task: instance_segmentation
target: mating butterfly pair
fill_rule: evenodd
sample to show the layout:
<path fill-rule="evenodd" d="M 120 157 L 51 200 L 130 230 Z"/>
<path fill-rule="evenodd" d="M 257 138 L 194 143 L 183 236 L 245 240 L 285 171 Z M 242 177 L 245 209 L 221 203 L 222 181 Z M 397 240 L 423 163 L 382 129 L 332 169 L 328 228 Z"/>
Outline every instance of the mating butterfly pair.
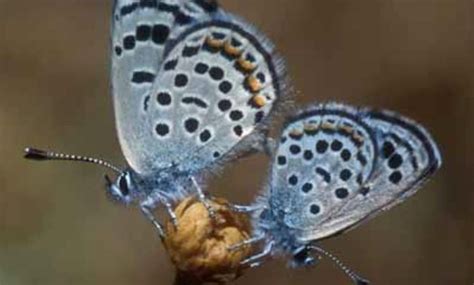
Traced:
<path fill-rule="evenodd" d="M 212 214 L 212 208 L 199 184 L 203 176 L 246 152 L 268 148 L 265 130 L 272 115 L 286 95 L 287 82 L 283 62 L 268 39 L 246 22 L 224 11 L 214 1 L 196 0 L 117 0 L 114 5 L 112 25 L 112 89 L 118 135 L 128 166 L 126 170 L 121 170 L 102 160 L 27 148 L 25 157 L 40 160 L 60 159 L 90 162 L 111 168 L 118 174 L 114 183 L 106 176 L 108 194 L 114 199 L 125 204 L 136 203 L 165 239 L 165 232 L 153 214 L 155 207 L 164 206 L 174 220 L 173 203 L 195 192 Z M 255 236 L 242 244 L 264 242 L 264 250 L 242 263 L 256 266 L 269 254 L 283 252 L 291 254 L 294 266 L 312 264 L 311 250 L 335 258 L 315 245 L 315 241 L 347 230 L 399 203 L 416 192 L 417 188 L 442 164 L 438 149 L 428 133 L 419 125 L 394 113 L 360 109 L 338 104 L 325 104 L 308 108 L 287 121 L 277 145 L 271 149 L 273 159 L 267 190 L 250 206 L 235 209 L 252 212 Z M 365 282 L 336 260 L 355 282 Z"/>

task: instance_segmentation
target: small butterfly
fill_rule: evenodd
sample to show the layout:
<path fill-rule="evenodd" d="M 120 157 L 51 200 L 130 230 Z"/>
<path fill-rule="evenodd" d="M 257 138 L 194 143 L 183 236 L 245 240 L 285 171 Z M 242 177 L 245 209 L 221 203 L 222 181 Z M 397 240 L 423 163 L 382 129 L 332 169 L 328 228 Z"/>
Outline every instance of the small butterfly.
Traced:
<path fill-rule="evenodd" d="M 61 159 L 88 162 L 108 167 L 118 174 L 115 182 L 106 176 L 107 192 L 115 200 L 124 204 L 136 203 L 164 237 L 163 229 L 151 212 L 159 205 L 163 205 L 176 223 L 172 207 L 173 203 L 195 191 L 212 214 L 208 201 L 198 182 L 199 178 L 238 156 L 264 145 L 265 138 L 264 131 L 271 114 L 285 93 L 285 69 L 281 58 L 275 54 L 274 47 L 267 38 L 246 22 L 220 9 L 214 1 L 196 0 L 117 0 L 114 4 L 112 26 L 112 90 L 118 136 L 128 167 L 122 170 L 102 160 L 39 150 L 32 148 L 26 149 L 26 158 L 41 160 Z"/>
<path fill-rule="evenodd" d="M 435 143 L 427 131 L 417 123 L 393 112 L 362 109 L 332 103 L 309 108 L 287 121 L 278 144 L 274 153 L 269 180 L 266 190 L 252 206 L 237 208 L 242 211 L 253 211 L 254 237 L 234 247 L 261 242 L 265 244 L 263 252 L 254 255 L 242 263 L 256 267 L 268 256 L 282 253 L 292 255 L 291 266 L 312 265 L 315 260 L 310 254 L 313 250 L 319 255 L 325 255 L 337 263 L 356 284 L 369 284 L 345 266 L 331 254 L 318 247 L 315 242 L 347 231 L 402 202 L 414 194 L 420 187 L 441 165 L 441 156 Z"/>

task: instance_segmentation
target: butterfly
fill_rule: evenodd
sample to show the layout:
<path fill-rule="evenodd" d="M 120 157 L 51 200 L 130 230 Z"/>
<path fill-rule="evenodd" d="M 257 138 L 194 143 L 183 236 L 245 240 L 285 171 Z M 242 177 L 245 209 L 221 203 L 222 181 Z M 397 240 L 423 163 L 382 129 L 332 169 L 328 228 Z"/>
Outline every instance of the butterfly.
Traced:
<path fill-rule="evenodd" d="M 118 136 L 123 153 L 128 165 L 124 171 L 103 160 L 88 157 L 64 154 L 32 148 L 26 148 L 26 158 L 40 160 L 71 160 L 89 162 L 108 167 L 118 173 L 115 181 L 106 176 L 107 192 L 110 197 L 123 204 L 137 204 L 145 215 L 156 227 L 162 238 L 165 234 L 162 227 L 153 214 L 153 210 L 163 205 L 176 223 L 171 204 L 194 192 L 213 214 L 199 181 L 205 176 L 236 157 L 264 146 L 266 125 L 285 93 L 285 67 L 270 41 L 247 22 L 221 9 L 215 1 L 195 0 L 115 0 L 111 28 L 111 73 L 113 102 Z"/>
<path fill-rule="evenodd" d="M 258 266 L 269 256 L 279 254 L 291 255 L 291 266 L 311 265 L 316 260 L 310 254 L 313 250 L 320 256 L 325 255 L 337 263 L 356 284 L 369 284 L 331 254 L 316 245 L 317 241 L 345 232 L 402 202 L 416 192 L 424 182 L 428 180 L 441 165 L 441 157 L 438 148 L 428 132 L 417 123 L 394 112 L 362 108 L 358 109 L 347 105 L 329 103 L 311 107 L 288 119 L 273 154 L 270 176 L 264 193 L 258 197 L 253 205 L 246 207 L 242 206 L 239 210 L 252 212 L 254 231 L 253 238 L 233 247 L 237 248 L 245 244 L 264 243 L 263 251 L 241 262 L 251 266 Z"/>

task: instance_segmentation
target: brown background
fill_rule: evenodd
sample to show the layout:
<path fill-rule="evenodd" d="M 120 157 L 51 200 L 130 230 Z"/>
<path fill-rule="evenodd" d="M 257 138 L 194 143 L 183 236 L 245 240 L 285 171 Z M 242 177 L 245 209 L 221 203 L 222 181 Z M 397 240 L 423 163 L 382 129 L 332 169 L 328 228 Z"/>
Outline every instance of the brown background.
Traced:
<path fill-rule="evenodd" d="M 330 100 L 395 109 L 423 123 L 438 141 L 445 160 L 443 168 L 420 193 L 399 207 L 348 234 L 324 242 L 325 247 L 337 253 L 344 261 L 376 284 L 472 284 L 474 280 L 474 212 L 473 165 L 474 93 L 473 61 L 474 57 L 474 2 L 470 0 L 374 0 L 370 1 L 340 0 L 221 0 L 223 6 L 251 21 L 272 38 L 288 61 L 291 76 L 298 92 L 297 103 L 305 103 Z M 173 270 L 152 228 L 136 209 L 117 207 L 107 201 L 103 192 L 102 169 L 85 165 L 55 163 L 38 165 L 21 160 L 21 149 L 28 144 L 84 154 L 95 154 L 119 163 L 123 161 L 115 133 L 108 77 L 108 24 L 112 1 L 72 0 L 67 1 L 51 0 L 25 1 L 0 0 L 0 205 L 0 284 L 172 284 Z M 289 270 L 282 261 L 272 261 L 262 268 L 247 273 L 237 284 L 350 284 L 328 261 L 310 270 Z M 212 183 L 212 192 L 237 202 L 248 203 L 264 181 L 267 165 L 266 157 L 255 156 L 230 167 Z"/>

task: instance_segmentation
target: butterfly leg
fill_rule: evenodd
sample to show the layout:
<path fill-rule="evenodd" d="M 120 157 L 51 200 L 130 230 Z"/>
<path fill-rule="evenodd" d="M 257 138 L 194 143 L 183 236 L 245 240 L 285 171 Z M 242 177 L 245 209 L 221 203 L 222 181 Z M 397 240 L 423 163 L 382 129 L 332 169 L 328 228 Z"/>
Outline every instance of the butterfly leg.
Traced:
<path fill-rule="evenodd" d="M 261 241 L 266 237 L 264 236 L 266 235 L 263 234 L 259 235 L 243 241 L 239 243 L 237 243 L 233 245 L 228 247 L 229 252 L 230 251 L 233 251 L 245 246 L 260 242 Z"/>
<path fill-rule="evenodd" d="M 232 204 L 230 205 L 231 209 L 235 212 L 242 213 L 249 213 L 257 211 L 263 208 L 262 206 L 258 205 L 240 205 Z"/>
<path fill-rule="evenodd" d="M 168 199 L 164 198 L 162 201 L 165 207 L 167 212 L 170 217 L 171 221 L 176 229 L 177 225 L 178 227 L 178 222 L 177 217 L 175 213 L 172 205 L 169 201 Z"/>
<path fill-rule="evenodd" d="M 152 212 L 154 208 L 154 206 L 146 201 L 140 205 L 140 207 L 142 212 L 149 221 L 154 225 L 157 230 L 162 241 L 166 238 L 166 235 L 163 226 L 159 223 L 155 217 Z"/>
<path fill-rule="evenodd" d="M 206 196 L 197 182 L 195 178 L 196 177 L 191 177 L 192 182 L 194 187 L 196 189 L 198 196 L 198 198 L 202 204 L 203 203 L 208 211 L 210 217 L 215 217 L 215 212 L 214 208 L 210 205 L 209 200 Z"/>
<path fill-rule="evenodd" d="M 270 241 L 265 247 L 262 252 L 254 255 L 244 260 L 239 264 L 243 265 L 247 265 L 251 267 L 255 267 L 259 265 L 263 262 L 263 259 L 270 255 L 274 245 L 274 241 Z"/>

